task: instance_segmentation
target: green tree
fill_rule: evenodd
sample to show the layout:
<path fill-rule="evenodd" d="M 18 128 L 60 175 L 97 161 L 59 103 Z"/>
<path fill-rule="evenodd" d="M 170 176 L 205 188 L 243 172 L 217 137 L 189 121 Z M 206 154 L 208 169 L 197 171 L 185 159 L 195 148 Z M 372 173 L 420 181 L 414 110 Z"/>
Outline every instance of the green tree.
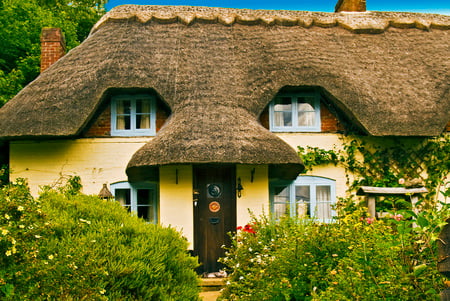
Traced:
<path fill-rule="evenodd" d="M 64 33 L 68 50 L 76 46 L 87 37 L 91 28 L 105 12 L 104 6 L 107 1 L 102 0 L 0 0 L 0 40 L 2 44 L 0 48 L 0 106 L 7 102 L 25 86 L 39 75 L 40 69 L 40 35 L 42 27 L 60 27 Z"/>

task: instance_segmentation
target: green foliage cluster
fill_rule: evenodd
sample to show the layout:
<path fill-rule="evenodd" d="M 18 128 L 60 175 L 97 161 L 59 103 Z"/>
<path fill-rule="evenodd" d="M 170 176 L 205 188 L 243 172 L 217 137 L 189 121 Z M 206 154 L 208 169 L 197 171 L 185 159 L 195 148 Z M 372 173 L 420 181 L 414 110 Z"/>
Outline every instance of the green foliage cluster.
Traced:
<path fill-rule="evenodd" d="M 72 178 L 66 186 L 61 189 L 64 193 L 47 188 L 37 200 L 32 197 L 25 181 L 20 179 L 0 190 L 0 293 L 2 299 L 19 300 L 197 300 L 199 295 L 198 278 L 194 270 L 198 265 L 197 260 L 187 253 L 188 243 L 176 230 L 148 223 L 128 213 L 117 203 L 78 193 L 80 186 L 76 178 Z"/>
<path fill-rule="evenodd" d="M 239 231 L 233 238 L 232 247 L 227 250 L 226 257 L 221 259 L 230 274 L 230 278 L 219 300 L 439 300 L 439 291 L 444 288 L 444 280 L 437 270 L 436 240 L 438 234 L 445 224 L 444 220 L 448 217 L 448 204 L 441 204 L 443 210 L 430 209 L 422 212 L 418 215 L 411 211 L 397 212 L 390 217 L 380 220 L 365 218 L 363 209 L 341 216 L 335 223 L 325 224 L 313 220 L 286 216 L 277 221 L 264 216 L 253 219 L 252 226 L 253 231 Z"/>
<path fill-rule="evenodd" d="M 40 35 L 43 27 L 60 27 L 64 33 L 68 50 L 76 46 L 87 37 L 91 28 L 104 13 L 104 4 L 108 1 L 102 0 L 0 0 L 0 40 L 3 44 L 0 48 L 0 107 L 19 92 L 23 87 L 39 75 L 40 69 Z"/>
<path fill-rule="evenodd" d="M 306 148 L 299 147 L 299 155 L 304 162 L 307 171 L 311 171 L 315 166 L 329 164 L 341 165 L 346 169 L 350 196 L 354 195 L 357 189 L 362 186 L 391 187 L 402 186 L 400 179 L 408 180 L 419 179 L 430 192 L 421 199 L 423 206 L 433 206 L 437 197 L 445 188 L 445 178 L 450 172 L 450 135 L 444 134 L 436 138 L 398 138 L 350 137 L 343 138 L 343 148 L 328 150 L 310 147 Z M 377 211 L 387 208 L 408 208 L 403 200 L 399 198 L 395 199 L 391 197 L 377 203 Z M 349 201 L 354 202 L 351 198 Z"/>

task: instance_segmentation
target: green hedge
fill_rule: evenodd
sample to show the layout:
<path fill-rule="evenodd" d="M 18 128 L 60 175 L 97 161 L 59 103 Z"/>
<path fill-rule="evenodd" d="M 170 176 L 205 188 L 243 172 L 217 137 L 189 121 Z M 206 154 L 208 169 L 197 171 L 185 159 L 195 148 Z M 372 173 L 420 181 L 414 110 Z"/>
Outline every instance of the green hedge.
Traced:
<path fill-rule="evenodd" d="M 279 222 L 266 217 L 254 218 L 252 223 L 239 230 L 233 239 L 233 244 L 222 260 L 230 274 L 230 278 L 220 300 L 421 300 L 439 300 L 439 293 L 444 287 L 444 278 L 437 271 L 436 239 L 440 231 L 445 224 L 444 220 L 449 216 L 449 205 L 440 204 L 441 210 L 429 209 L 417 215 L 410 211 L 398 212 L 383 220 L 376 220 L 364 216 L 364 208 L 341 217 L 333 223 L 325 224 L 310 219 L 282 218 Z"/>
<path fill-rule="evenodd" d="M 1 295 L 6 298 L 36 300 L 42 299 L 71 300 L 197 300 L 199 292 L 197 274 L 193 271 L 198 265 L 196 258 L 190 257 L 187 251 L 188 243 L 178 232 L 173 229 L 147 223 L 129 214 L 117 203 L 100 199 L 96 197 L 69 193 L 59 193 L 48 189 L 37 199 L 31 197 L 24 181 L 19 179 L 19 183 L 3 188 L 0 192 L 0 281 Z"/>

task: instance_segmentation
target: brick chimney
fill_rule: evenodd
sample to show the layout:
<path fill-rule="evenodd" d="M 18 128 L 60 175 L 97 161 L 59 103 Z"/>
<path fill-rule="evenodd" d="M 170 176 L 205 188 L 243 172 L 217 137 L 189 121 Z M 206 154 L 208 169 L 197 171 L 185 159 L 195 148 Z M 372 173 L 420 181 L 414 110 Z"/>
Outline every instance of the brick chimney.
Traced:
<path fill-rule="evenodd" d="M 66 49 L 65 40 L 60 28 L 43 28 L 41 36 L 41 73 L 49 67 L 65 54 Z"/>
<path fill-rule="evenodd" d="M 335 12 L 365 12 L 366 10 L 366 0 L 339 0 L 336 5 L 335 8 Z"/>

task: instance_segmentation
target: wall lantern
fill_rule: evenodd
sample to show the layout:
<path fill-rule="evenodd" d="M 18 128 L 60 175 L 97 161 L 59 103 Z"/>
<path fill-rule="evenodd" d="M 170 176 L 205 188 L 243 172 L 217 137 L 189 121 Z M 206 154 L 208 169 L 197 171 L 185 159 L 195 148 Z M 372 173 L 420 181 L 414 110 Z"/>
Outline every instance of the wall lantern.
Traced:
<path fill-rule="evenodd" d="M 238 180 L 237 189 L 236 187 L 237 193 L 237 195 L 240 199 L 241 195 L 241 191 L 243 190 L 243 186 L 241 184 L 241 179 L 239 176 Z"/>

